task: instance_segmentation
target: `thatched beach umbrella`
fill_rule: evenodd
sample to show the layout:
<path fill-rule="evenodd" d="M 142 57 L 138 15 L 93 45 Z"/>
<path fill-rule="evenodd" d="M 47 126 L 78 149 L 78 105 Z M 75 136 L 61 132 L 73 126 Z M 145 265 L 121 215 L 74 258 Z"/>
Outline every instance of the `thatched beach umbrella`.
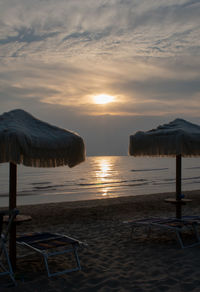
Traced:
<path fill-rule="evenodd" d="M 16 198 L 17 164 L 22 164 L 26 166 L 41 167 L 54 167 L 66 165 L 72 167 L 85 160 L 85 148 L 83 140 L 78 134 L 57 127 L 41 121 L 35 118 L 23 110 L 17 109 L 0 115 L 0 163 L 10 162 L 9 202 L 9 208 L 12 209 L 16 207 Z M 10 254 L 12 263 L 15 267 L 16 261 L 16 230 L 13 226 L 10 238 Z"/>
<path fill-rule="evenodd" d="M 162 125 L 155 129 L 145 132 L 140 131 L 135 134 L 130 136 L 129 154 L 133 156 L 158 156 L 162 157 L 167 156 L 176 157 L 176 199 L 174 202 L 176 205 L 176 217 L 181 219 L 181 206 L 183 203 L 181 192 L 181 158 L 184 157 L 200 156 L 200 126 L 191 123 L 182 119 L 176 119 L 168 124 Z"/>

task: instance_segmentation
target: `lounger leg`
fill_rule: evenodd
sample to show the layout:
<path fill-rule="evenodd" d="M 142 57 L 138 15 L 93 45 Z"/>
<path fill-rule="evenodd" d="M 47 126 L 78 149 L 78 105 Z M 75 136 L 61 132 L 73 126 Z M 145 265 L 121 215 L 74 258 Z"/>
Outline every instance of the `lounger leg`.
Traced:
<path fill-rule="evenodd" d="M 177 234 L 178 241 L 181 247 L 181 248 L 185 248 L 185 246 L 184 246 L 182 238 L 180 232 L 176 231 L 176 236 Z"/>
<path fill-rule="evenodd" d="M 5 247 L 4 245 L 2 249 L 2 255 L 3 253 L 4 252 L 8 266 L 8 269 L 5 268 L 4 267 L 2 264 L 2 268 L 4 268 L 5 272 L 1 273 L 0 274 L 4 275 L 8 274 L 6 275 L 9 275 L 15 286 L 17 286 L 17 284 L 14 278 L 14 275 L 12 267 L 10 261 L 8 253 L 6 248 Z"/>
<path fill-rule="evenodd" d="M 60 275 L 76 271 L 81 270 L 80 262 L 79 259 L 77 251 L 77 248 L 73 246 L 70 250 L 61 252 L 50 253 L 48 254 L 42 253 L 44 260 L 45 266 L 47 271 L 48 277 L 57 276 L 55 275 Z M 64 271 L 53 272 L 55 273 L 50 272 L 48 261 L 48 258 L 55 255 L 68 253 L 69 252 L 73 252 L 74 254 L 77 265 L 75 268 L 63 270 Z"/>
<path fill-rule="evenodd" d="M 48 277 L 52 276 L 51 275 L 50 270 L 49 272 L 48 259 L 48 255 L 44 254 L 43 254 L 45 266 L 46 268 Z"/>
<path fill-rule="evenodd" d="M 180 232 L 176 231 L 176 233 L 179 243 L 182 249 L 183 248 L 192 247 L 200 244 L 200 239 L 198 231 L 196 226 L 194 224 L 193 226 L 193 230 L 194 228 L 195 235 L 197 239 L 197 242 L 195 242 L 192 244 L 185 246 L 187 245 L 184 245 L 181 234 Z"/>
<path fill-rule="evenodd" d="M 197 225 L 195 224 L 193 224 L 193 228 L 198 242 L 200 243 L 200 238 Z"/>
<path fill-rule="evenodd" d="M 78 269 L 81 270 L 81 267 L 79 257 L 77 252 L 77 248 L 74 246 L 73 245 L 74 254 L 76 261 Z"/>

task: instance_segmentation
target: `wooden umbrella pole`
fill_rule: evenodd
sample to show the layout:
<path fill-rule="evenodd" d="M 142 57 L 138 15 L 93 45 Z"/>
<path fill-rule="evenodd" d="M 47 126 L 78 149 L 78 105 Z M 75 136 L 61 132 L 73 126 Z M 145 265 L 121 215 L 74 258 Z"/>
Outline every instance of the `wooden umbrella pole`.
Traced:
<path fill-rule="evenodd" d="M 180 219 L 182 215 L 181 204 L 181 175 L 182 177 L 181 172 L 181 167 L 182 169 L 181 162 L 181 154 L 180 154 L 176 156 L 176 198 L 177 202 L 176 207 L 176 217 Z"/>
<path fill-rule="evenodd" d="M 16 201 L 17 183 L 17 165 L 11 162 L 10 163 L 10 167 L 9 190 L 9 209 L 11 210 L 15 208 L 16 208 Z M 12 266 L 15 271 L 16 267 L 16 223 L 14 222 L 11 227 L 10 231 L 9 244 L 9 253 Z"/>

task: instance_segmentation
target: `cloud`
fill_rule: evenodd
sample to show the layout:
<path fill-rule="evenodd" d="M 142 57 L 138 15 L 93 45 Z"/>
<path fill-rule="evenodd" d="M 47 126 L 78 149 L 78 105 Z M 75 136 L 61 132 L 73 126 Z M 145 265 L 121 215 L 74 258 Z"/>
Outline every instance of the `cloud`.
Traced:
<path fill-rule="evenodd" d="M 67 110 L 75 113 L 78 112 L 84 115 L 104 115 L 106 114 L 119 116 L 132 115 L 163 115 L 175 113 L 188 113 L 196 115 L 200 104 L 199 98 L 200 94 L 200 66 L 198 67 L 197 62 L 192 67 L 192 61 L 188 67 L 188 61 L 180 63 L 179 61 L 170 64 L 169 59 L 152 62 L 146 62 L 143 60 L 139 60 L 129 63 L 121 61 L 116 64 L 114 61 L 108 62 L 97 63 L 94 71 L 93 62 L 79 62 L 79 64 L 60 63 L 60 62 L 51 63 L 39 62 L 35 60 L 34 64 L 30 61 L 20 62 L 21 66 L 20 69 L 12 64 L 7 65 L 0 73 L 1 81 L 0 83 L 1 87 L 0 96 L 9 95 L 12 100 L 21 98 L 23 104 L 26 99 L 36 100 L 40 103 L 55 105 L 65 106 Z M 92 96 L 102 93 L 106 93 L 115 96 L 115 101 L 105 106 L 98 106 L 92 103 Z"/>
<path fill-rule="evenodd" d="M 117 127 L 125 134 L 131 123 L 135 123 L 144 127 L 143 121 L 150 125 L 150 120 L 158 122 L 161 117 L 167 119 L 179 116 L 194 119 L 199 116 L 200 100 L 200 64 L 199 60 L 200 52 L 200 24 L 199 20 L 200 10 L 200 2 L 196 0 L 154 0 L 142 1 L 130 0 L 56 0 L 7 0 L 0 3 L 0 90 L 1 112 L 18 107 L 23 108 L 48 120 L 48 117 L 58 124 L 68 124 L 72 129 L 82 131 L 92 144 L 92 137 L 95 133 L 95 128 L 102 133 L 101 138 L 111 142 L 109 138 Z M 104 93 L 115 96 L 115 101 L 105 106 L 99 106 L 92 103 L 92 95 Z M 104 121 L 111 126 L 103 130 L 105 126 Z"/>
<path fill-rule="evenodd" d="M 14 42 L 22 43 L 26 43 L 39 42 L 47 40 L 49 38 L 53 37 L 58 33 L 54 32 L 48 33 L 40 35 L 36 35 L 33 29 L 27 29 L 23 27 L 24 28 L 17 29 L 16 31 L 16 35 L 14 36 L 9 36 L 6 38 L 0 40 L 0 45 L 3 44 L 16 43 Z"/>
<path fill-rule="evenodd" d="M 198 55 L 199 49 L 199 14 L 200 6 L 198 1 L 167 1 L 146 1 L 93 1 L 89 0 L 83 1 L 73 0 L 67 2 L 63 0 L 53 1 L 40 1 L 21 0 L 15 1 L 15 6 L 11 5 L 11 0 L 4 3 L 0 13 L 1 19 L 0 42 L 5 45 L 13 43 L 14 48 L 18 42 L 17 51 L 12 51 L 10 46 L 6 46 L 4 53 L 5 56 L 38 54 L 39 56 L 49 54 L 65 54 L 65 56 L 76 57 L 77 54 L 87 57 L 91 55 L 100 55 L 115 54 L 128 57 L 135 56 L 151 55 L 155 56 L 159 55 L 166 56 L 185 53 L 193 50 Z"/>

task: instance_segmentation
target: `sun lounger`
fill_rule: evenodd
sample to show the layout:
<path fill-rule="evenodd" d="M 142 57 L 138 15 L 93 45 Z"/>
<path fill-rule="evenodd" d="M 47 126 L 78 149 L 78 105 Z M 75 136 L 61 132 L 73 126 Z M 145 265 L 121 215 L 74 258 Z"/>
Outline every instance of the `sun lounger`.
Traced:
<path fill-rule="evenodd" d="M 182 216 L 182 219 L 185 220 L 189 220 L 196 223 L 196 224 L 200 224 L 200 216 L 196 215 L 188 216 L 189 215 L 185 216 Z"/>
<path fill-rule="evenodd" d="M 16 282 L 14 278 L 14 275 L 12 267 L 8 253 L 6 245 L 8 238 L 9 232 L 12 224 L 16 216 L 19 212 L 17 209 L 14 209 L 10 211 L 1 211 L 0 214 L 0 271 L 0 276 L 2 276 L 9 275 L 13 283 L 16 285 Z M 3 223 L 3 217 L 7 215 L 8 216 L 9 216 L 8 222 L 4 224 Z"/>
<path fill-rule="evenodd" d="M 37 232 L 35 233 L 28 233 L 17 237 L 17 244 L 22 247 L 27 247 L 43 256 L 44 261 L 48 276 L 50 277 L 67 273 L 75 271 L 81 270 L 80 259 L 79 261 L 78 250 L 79 248 L 88 245 L 78 240 L 65 235 L 55 233 L 45 232 Z M 73 253 L 76 263 L 76 267 L 69 269 L 61 270 L 63 271 L 51 272 L 50 270 L 48 261 L 49 257 L 59 255 L 65 254 L 66 253 Z"/>
<path fill-rule="evenodd" d="M 163 229 L 170 231 L 175 232 L 177 239 L 178 243 L 180 244 L 181 248 L 185 248 L 194 246 L 200 244 L 200 237 L 198 231 L 198 224 L 200 224 L 200 217 L 196 216 L 186 216 L 181 219 L 173 218 L 146 218 L 137 220 L 127 221 L 123 223 L 130 224 L 131 228 L 131 234 L 133 235 L 134 232 L 136 228 L 141 227 L 146 227 L 147 231 L 147 232 L 148 237 L 150 233 L 152 228 Z M 192 231 L 195 236 L 196 241 L 190 244 L 185 244 L 183 241 L 183 233 L 188 230 Z M 199 222 L 197 222 L 197 217 L 199 218 Z"/>

